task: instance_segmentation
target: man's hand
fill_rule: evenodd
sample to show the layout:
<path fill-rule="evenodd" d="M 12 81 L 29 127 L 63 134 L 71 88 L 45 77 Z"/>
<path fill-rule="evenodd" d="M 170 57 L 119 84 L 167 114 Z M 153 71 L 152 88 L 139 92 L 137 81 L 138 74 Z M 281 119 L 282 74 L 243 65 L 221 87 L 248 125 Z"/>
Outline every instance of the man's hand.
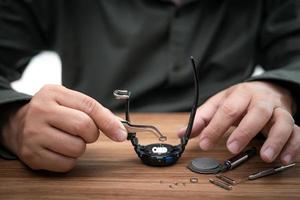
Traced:
<path fill-rule="evenodd" d="M 199 135 L 199 145 L 203 150 L 207 150 L 211 149 L 230 127 L 236 125 L 237 127 L 230 136 L 227 141 L 227 147 L 230 152 L 236 154 L 243 150 L 250 141 L 261 131 L 267 138 L 262 147 L 260 153 L 262 159 L 267 162 L 272 162 L 280 155 L 281 162 L 285 164 L 291 163 L 299 153 L 300 149 L 300 128 L 295 124 L 291 113 L 293 112 L 293 101 L 288 91 L 271 83 L 257 81 L 238 84 L 217 94 L 209 99 L 203 105 L 198 108 L 192 133 L 192 137 Z M 180 138 L 185 133 L 183 129 L 179 133 Z"/>
<path fill-rule="evenodd" d="M 3 130 L 3 144 L 14 153 L 25 163 L 33 169 L 44 169 L 52 171 L 63 172 L 71 170 L 74 166 L 77 158 L 83 154 L 86 147 L 86 143 L 90 143 L 96 141 L 99 135 L 99 129 L 103 132 L 110 138 L 116 141 L 124 141 L 128 134 L 118 118 L 92 98 L 78 92 L 70 90 L 62 86 L 47 85 L 38 92 L 34 96 L 29 103 L 23 106 L 14 114 L 9 119 Z"/>

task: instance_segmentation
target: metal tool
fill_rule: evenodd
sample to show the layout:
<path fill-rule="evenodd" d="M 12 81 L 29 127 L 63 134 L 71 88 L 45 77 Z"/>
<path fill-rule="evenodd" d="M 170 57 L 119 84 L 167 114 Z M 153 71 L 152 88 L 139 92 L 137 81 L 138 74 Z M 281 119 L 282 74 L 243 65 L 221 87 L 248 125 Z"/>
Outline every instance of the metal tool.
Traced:
<path fill-rule="evenodd" d="M 254 147 L 253 147 L 241 153 L 225 161 L 224 162 L 223 167 L 221 171 L 222 172 L 224 172 L 232 169 L 238 166 L 257 154 L 257 149 Z"/>
<path fill-rule="evenodd" d="M 284 166 L 280 166 L 271 168 L 269 168 L 265 170 L 252 174 L 248 176 L 248 180 L 253 180 L 267 176 L 279 173 L 280 172 L 292 167 L 296 165 L 296 163 L 292 163 L 292 164 Z"/>
<path fill-rule="evenodd" d="M 163 142 L 167 140 L 167 137 L 162 134 L 155 126 L 149 125 L 133 124 L 127 121 L 121 121 L 121 122 L 129 133 L 144 132 L 150 132 L 152 133 L 159 138 L 159 140 Z"/>
<path fill-rule="evenodd" d="M 236 181 L 224 175 L 217 174 L 216 177 L 217 178 L 231 185 L 235 185 L 238 183 Z"/>
<path fill-rule="evenodd" d="M 214 179 L 209 179 L 209 182 L 217 186 L 227 190 L 232 190 L 233 187 L 230 185 L 224 182 Z"/>
<path fill-rule="evenodd" d="M 129 112 L 130 106 L 130 100 L 131 92 L 127 90 L 115 90 L 113 93 L 113 94 L 115 98 L 115 99 L 120 100 L 124 100 L 126 102 L 125 109 L 125 115 L 126 121 L 130 122 L 130 116 Z M 134 135 L 133 134 L 133 133 L 129 132 L 129 137 Z"/>

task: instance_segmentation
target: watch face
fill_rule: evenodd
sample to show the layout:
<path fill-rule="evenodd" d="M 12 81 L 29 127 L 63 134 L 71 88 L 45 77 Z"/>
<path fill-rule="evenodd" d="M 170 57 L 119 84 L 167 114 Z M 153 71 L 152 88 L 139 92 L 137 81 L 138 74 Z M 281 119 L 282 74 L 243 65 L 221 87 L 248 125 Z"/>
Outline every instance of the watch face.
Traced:
<path fill-rule="evenodd" d="M 164 154 L 168 152 L 168 151 L 167 147 L 163 146 L 155 146 L 153 147 L 152 148 L 152 153 L 157 154 Z"/>
<path fill-rule="evenodd" d="M 173 146 L 169 144 L 159 143 L 155 143 L 157 144 L 150 144 L 144 147 L 144 151 L 141 151 L 140 157 L 143 162 L 144 163 L 151 166 L 169 166 L 175 164 L 180 156 L 180 149 L 176 148 L 176 146 Z"/>
<path fill-rule="evenodd" d="M 148 154 L 152 156 L 163 156 L 167 155 L 172 152 L 173 148 L 173 146 L 168 144 L 158 143 L 154 144 L 151 144 L 146 146 L 145 148 Z"/>

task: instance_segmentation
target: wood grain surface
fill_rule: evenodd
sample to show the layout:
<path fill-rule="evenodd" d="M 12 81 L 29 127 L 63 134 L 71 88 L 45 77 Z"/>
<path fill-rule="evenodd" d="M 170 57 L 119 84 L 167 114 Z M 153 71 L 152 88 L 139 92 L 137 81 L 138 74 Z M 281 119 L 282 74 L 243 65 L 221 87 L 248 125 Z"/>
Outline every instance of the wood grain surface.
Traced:
<path fill-rule="evenodd" d="M 62 174 L 40 171 L 32 171 L 18 161 L 10 161 L 0 160 L 0 200 L 15 199 L 110 199 L 144 200 L 149 199 L 153 200 L 158 199 L 252 199 L 300 199 L 300 169 L 298 156 L 296 166 L 279 174 L 252 181 L 244 182 L 237 185 L 230 192 L 209 183 L 208 179 L 215 176 L 196 174 L 185 168 L 190 160 L 197 157 L 212 157 L 222 162 L 232 156 L 225 148 L 225 138 L 211 151 L 205 152 L 200 150 L 195 139 L 190 141 L 186 150 L 178 163 L 170 167 L 151 167 L 143 165 L 136 155 L 129 141 L 121 143 L 112 142 L 102 134 L 96 143 L 88 145 L 86 152 L 79 160 L 75 168 L 70 173 Z M 188 113 L 132 114 L 132 121 L 136 123 L 151 124 L 157 126 L 162 132 L 168 136 L 168 143 L 176 144 L 180 142 L 175 133 L 188 122 Z M 224 174 L 236 180 L 240 180 L 252 173 L 279 163 L 267 164 L 260 160 L 258 155 L 237 168 Z M 144 144 L 158 142 L 156 137 L 148 133 L 139 133 L 140 142 Z M 263 140 L 256 139 L 248 146 L 255 146 L 259 148 Z M 190 183 L 190 177 L 198 177 L 198 183 Z"/>

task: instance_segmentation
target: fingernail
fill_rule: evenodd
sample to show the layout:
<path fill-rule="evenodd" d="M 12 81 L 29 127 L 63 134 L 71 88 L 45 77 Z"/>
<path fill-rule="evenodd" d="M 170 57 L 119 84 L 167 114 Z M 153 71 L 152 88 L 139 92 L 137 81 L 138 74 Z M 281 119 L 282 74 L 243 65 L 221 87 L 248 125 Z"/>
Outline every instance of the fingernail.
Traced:
<path fill-rule="evenodd" d="M 116 137 L 117 141 L 125 141 L 127 138 L 127 134 L 128 134 L 126 130 L 122 128 L 121 128 L 117 134 Z"/>
<path fill-rule="evenodd" d="M 292 158 L 291 154 L 286 154 L 285 156 L 284 154 L 283 161 L 287 164 L 289 164 L 291 162 Z"/>
<path fill-rule="evenodd" d="M 205 150 L 209 150 L 211 143 L 210 145 L 210 140 L 206 138 L 205 138 L 200 141 L 200 145 L 201 149 Z"/>
<path fill-rule="evenodd" d="M 272 161 L 275 154 L 273 148 L 269 147 L 264 151 L 264 155 L 268 158 L 268 160 Z"/>
<path fill-rule="evenodd" d="M 228 147 L 229 151 L 233 153 L 238 153 L 239 151 L 239 147 L 240 149 L 239 144 L 238 142 L 234 140 L 235 141 L 230 142 L 227 147 Z"/>

